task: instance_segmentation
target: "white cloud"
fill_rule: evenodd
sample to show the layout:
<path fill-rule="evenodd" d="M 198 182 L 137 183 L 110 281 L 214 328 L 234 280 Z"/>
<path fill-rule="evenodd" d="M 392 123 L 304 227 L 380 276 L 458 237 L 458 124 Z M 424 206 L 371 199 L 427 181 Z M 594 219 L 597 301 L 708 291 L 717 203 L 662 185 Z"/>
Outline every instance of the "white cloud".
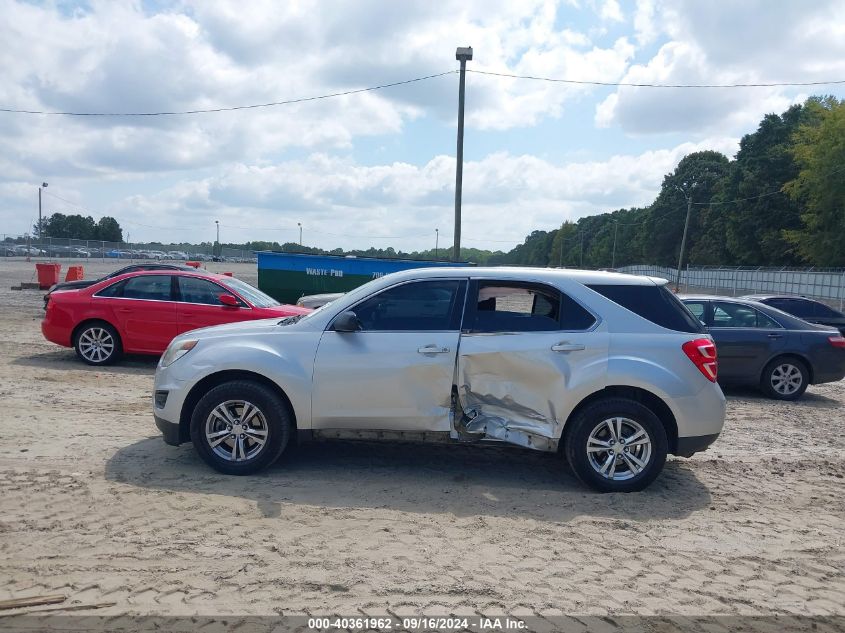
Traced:
<path fill-rule="evenodd" d="M 601 5 L 600 16 L 603 19 L 618 22 L 622 22 L 624 18 L 621 8 L 617 0 L 604 0 Z"/>
<path fill-rule="evenodd" d="M 55 5 L 39 6 L 6 0 L 0 6 L 0 104 L 11 108 L 85 112 L 174 111 L 262 103 L 347 90 L 455 69 L 454 46 L 472 44 L 477 52 L 471 68 L 511 72 L 613 79 L 623 74 L 634 48 L 623 38 L 606 47 L 591 44 L 585 33 L 557 25 L 560 8 L 552 1 L 465 0 L 388 2 L 305 1 L 296 3 L 223 1 L 191 2 L 154 14 L 135 3 L 98 0 L 64 15 Z M 7 114 L 0 130 L 0 153 L 15 154 L 18 162 L 34 171 L 71 166 L 75 173 L 147 172 L 200 168 L 226 161 L 253 161 L 295 147 L 327 149 L 350 146 L 357 137 L 401 133 L 404 123 L 426 114 L 449 124 L 454 120 L 455 76 L 409 86 L 300 105 L 189 117 L 93 118 L 32 117 Z M 468 109 L 468 126 L 499 129 L 535 124 L 547 116 L 560 116 L 564 102 L 584 90 L 472 75 L 473 99 Z M 612 0 L 603 11 L 615 16 Z M 33 143 L 19 143 L 24 133 Z"/>
<path fill-rule="evenodd" d="M 700 84 L 767 83 L 798 81 L 820 81 L 845 78 L 845 4 L 833 1 L 812 3 L 786 2 L 775 5 L 764 0 L 736 0 L 715 5 L 691 0 L 656 0 L 639 6 L 633 22 L 640 45 L 652 42 L 661 34 L 669 38 L 646 63 L 630 65 L 621 81 L 628 83 Z M 719 132 L 731 134 L 747 131 L 767 112 L 781 112 L 804 95 L 797 95 L 798 90 L 787 88 L 699 89 L 663 89 L 622 87 L 596 106 L 595 123 L 601 127 L 618 126 L 626 132 L 636 134 L 684 132 L 698 136 Z"/>
<path fill-rule="evenodd" d="M 292 240 L 298 231 L 297 222 L 302 222 L 309 244 L 327 248 L 341 246 L 346 248 L 388 243 L 407 249 L 428 248 L 436 226 L 445 240 L 451 233 L 453 207 L 454 157 L 438 156 L 419 167 L 404 162 L 370 166 L 315 153 L 304 160 L 269 166 L 237 165 L 216 176 L 185 182 L 150 196 L 132 196 L 110 210 L 138 237 L 161 239 L 161 232 L 146 228 L 140 224 L 198 231 L 206 230 L 212 219 L 218 219 L 230 240 L 267 239 Z M 637 155 L 615 155 L 606 160 L 557 164 L 529 155 L 512 155 L 502 151 L 464 165 L 464 230 L 468 244 L 493 248 L 514 245 L 534 229 L 551 229 L 568 219 L 624 207 L 650 204 L 658 192 L 664 175 L 672 171 L 684 155 L 701 149 L 714 149 L 733 156 L 737 148 L 737 139 L 715 138 L 698 143 L 685 143 L 671 149 L 650 151 Z M 512 240 L 505 245 L 497 240 Z"/>

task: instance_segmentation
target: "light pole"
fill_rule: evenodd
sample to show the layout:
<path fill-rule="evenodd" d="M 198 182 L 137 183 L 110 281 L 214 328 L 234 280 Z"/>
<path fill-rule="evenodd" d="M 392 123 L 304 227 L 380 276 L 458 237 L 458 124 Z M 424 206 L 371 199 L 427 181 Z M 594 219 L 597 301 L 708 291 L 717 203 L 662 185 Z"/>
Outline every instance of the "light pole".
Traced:
<path fill-rule="evenodd" d="M 456 263 L 460 258 L 461 217 L 463 155 L 464 127 L 465 83 L 466 62 L 473 59 L 473 49 L 469 47 L 459 47 L 456 51 L 456 58 L 460 63 L 459 98 L 457 139 L 456 172 L 455 205 L 455 218 L 453 259 Z"/>
<path fill-rule="evenodd" d="M 695 187 L 697 183 L 694 183 L 688 187 L 689 191 L 686 190 L 677 185 L 673 186 L 686 198 L 687 204 L 687 210 L 679 256 L 677 273 L 676 276 L 675 293 L 679 292 L 681 272 L 690 219 L 692 207 L 692 191 Z"/>
<path fill-rule="evenodd" d="M 435 260 L 439 260 L 439 228 L 435 228 L 436 237 L 435 252 Z"/>
<path fill-rule="evenodd" d="M 303 244 L 302 235 L 302 225 L 299 221 L 297 224 L 299 228 L 299 244 L 301 248 Z"/>
<path fill-rule="evenodd" d="M 38 188 L 38 232 L 39 242 L 42 241 L 42 227 L 42 189 L 48 187 L 48 183 L 42 181 L 42 185 Z"/>
<path fill-rule="evenodd" d="M 221 251 L 220 241 L 219 224 L 219 220 L 215 220 L 216 228 L 216 236 L 217 256 L 219 259 Z"/>

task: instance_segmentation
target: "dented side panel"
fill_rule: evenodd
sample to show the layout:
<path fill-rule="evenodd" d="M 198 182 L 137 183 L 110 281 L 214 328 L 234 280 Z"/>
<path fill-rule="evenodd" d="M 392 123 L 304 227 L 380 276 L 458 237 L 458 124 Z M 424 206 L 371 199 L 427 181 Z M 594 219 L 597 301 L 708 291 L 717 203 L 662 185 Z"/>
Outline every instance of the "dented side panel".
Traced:
<path fill-rule="evenodd" d="M 598 330 L 589 332 L 536 332 L 518 333 L 462 334 L 457 371 L 458 399 L 464 414 L 455 418 L 455 434 L 461 436 L 474 435 L 480 439 L 495 439 L 539 450 L 555 450 L 565 422 L 572 410 L 583 398 L 607 385 L 608 335 L 605 331 Z M 552 351 L 553 346 L 573 348 L 568 351 Z"/>

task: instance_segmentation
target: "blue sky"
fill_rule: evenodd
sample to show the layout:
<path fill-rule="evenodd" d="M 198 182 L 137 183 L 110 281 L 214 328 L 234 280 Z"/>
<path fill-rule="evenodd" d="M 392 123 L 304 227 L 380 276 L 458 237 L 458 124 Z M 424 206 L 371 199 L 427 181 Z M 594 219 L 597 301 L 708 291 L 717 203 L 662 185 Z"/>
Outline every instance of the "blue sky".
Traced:
<path fill-rule="evenodd" d="M 455 47 L 472 44 L 475 54 L 469 69 L 590 81 L 649 83 L 762 83 L 845 79 L 845 4 L 838 2 L 732 0 L 704 3 L 693 0 L 442 1 L 318 0 L 284 3 L 269 0 L 140 2 L 104 0 L 41 3 L 0 0 L 0 106 L 20 109 L 103 112 L 186 110 L 267 102 L 354 89 L 456 69 Z M 407 250 L 433 247 L 434 228 L 441 229 L 441 245 L 448 244 L 452 228 L 457 76 L 450 75 L 415 84 L 338 98 L 267 109 L 160 118 L 80 118 L 0 113 L 0 233 L 19 235 L 28 230 L 37 214 L 37 184 L 48 181 L 44 211 L 116 216 L 133 240 L 211 240 L 218 218 L 224 242 L 257 239 L 296 240 L 301 221 L 306 243 L 327 248 L 393 245 Z M 468 74 L 463 234 L 467 245 L 509 249 L 533 229 L 551 229 L 568 219 L 651 202 L 663 177 L 688 152 L 710 148 L 732 155 L 742 134 L 753 131 L 762 114 L 781 111 L 812 94 L 844 95 L 841 86 L 698 90 L 592 87 L 502 78 Z"/>

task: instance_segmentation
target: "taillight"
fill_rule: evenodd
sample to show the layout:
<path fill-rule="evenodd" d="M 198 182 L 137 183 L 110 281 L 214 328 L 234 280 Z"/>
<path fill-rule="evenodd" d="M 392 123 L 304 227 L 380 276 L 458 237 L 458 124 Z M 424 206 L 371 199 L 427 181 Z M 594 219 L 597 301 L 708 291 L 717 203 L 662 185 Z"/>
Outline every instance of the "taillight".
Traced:
<path fill-rule="evenodd" d="M 717 353 L 715 345 L 711 340 L 704 338 L 700 338 L 683 344 L 682 349 L 687 356 L 696 366 L 706 378 L 712 382 L 716 382 L 718 365 L 717 360 Z"/>
<path fill-rule="evenodd" d="M 832 346 L 840 348 L 845 348 L 845 337 L 838 335 L 834 335 L 836 336 L 831 336 L 827 339 Z"/>

